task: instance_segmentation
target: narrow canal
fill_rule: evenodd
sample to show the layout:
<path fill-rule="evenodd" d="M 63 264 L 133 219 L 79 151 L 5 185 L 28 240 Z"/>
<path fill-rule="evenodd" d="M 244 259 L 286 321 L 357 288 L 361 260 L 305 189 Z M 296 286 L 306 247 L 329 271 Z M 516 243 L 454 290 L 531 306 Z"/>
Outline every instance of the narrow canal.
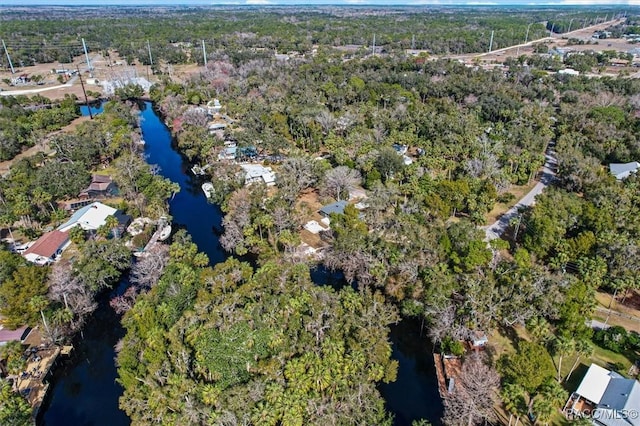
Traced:
<path fill-rule="evenodd" d="M 130 421 L 123 412 L 118 409 L 118 399 L 123 390 L 115 381 L 117 373 L 114 361 L 115 353 L 114 346 L 124 333 L 118 319 L 105 301 L 96 313 L 95 317 L 86 327 L 84 337 L 76 340 L 76 355 L 71 363 L 57 372 L 50 393 L 50 397 L 41 417 L 41 425 L 98 425 L 112 426 L 129 425 Z M 170 202 L 170 212 L 175 227 L 185 227 L 200 250 L 208 255 L 212 264 L 224 261 L 226 254 L 220 247 L 214 229 L 220 229 L 223 214 L 218 207 L 208 203 L 197 180 L 188 171 L 189 165 L 174 148 L 170 132 L 153 109 L 151 103 L 145 102 L 141 107 L 141 126 L 148 163 L 160 165 L 160 174 L 181 186 L 181 190 Z M 424 343 L 426 339 L 420 335 L 419 325 L 409 322 L 404 322 L 392 328 L 393 357 L 399 361 L 398 381 L 379 387 L 387 403 L 388 409 L 395 414 L 395 426 L 410 426 L 413 420 L 423 418 L 437 425 L 442 414 L 442 405 L 439 399 L 431 352 Z M 315 282 L 327 281 L 326 273 L 317 270 L 313 275 Z M 84 107 L 83 114 L 88 115 L 88 110 Z M 124 280 L 119 291 L 127 284 Z"/>

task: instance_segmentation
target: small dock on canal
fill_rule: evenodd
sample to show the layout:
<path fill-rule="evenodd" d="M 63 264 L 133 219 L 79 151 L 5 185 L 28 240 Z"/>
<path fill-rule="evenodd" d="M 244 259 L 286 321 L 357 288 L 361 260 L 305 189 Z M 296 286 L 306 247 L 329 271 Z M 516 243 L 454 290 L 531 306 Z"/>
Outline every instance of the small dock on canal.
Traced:
<path fill-rule="evenodd" d="M 461 362 L 460 358 L 451 356 L 443 356 L 440 354 L 434 353 L 434 361 L 438 385 L 438 390 L 441 398 L 445 398 L 454 391 L 456 381 L 459 379 L 461 370 Z"/>
<path fill-rule="evenodd" d="M 27 361 L 26 369 L 14 378 L 14 387 L 20 394 L 24 396 L 33 408 L 34 418 L 36 418 L 49 389 L 49 380 L 53 372 L 53 367 L 60 356 L 69 356 L 73 350 L 73 346 L 44 346 L 40 344 L 40 338 L 38 330 L 33 330 L 32 334 L 37 334 L 32 338 L 26 340 L 37 340 L 38 344 L 30 346 L 26 351 Z"/>

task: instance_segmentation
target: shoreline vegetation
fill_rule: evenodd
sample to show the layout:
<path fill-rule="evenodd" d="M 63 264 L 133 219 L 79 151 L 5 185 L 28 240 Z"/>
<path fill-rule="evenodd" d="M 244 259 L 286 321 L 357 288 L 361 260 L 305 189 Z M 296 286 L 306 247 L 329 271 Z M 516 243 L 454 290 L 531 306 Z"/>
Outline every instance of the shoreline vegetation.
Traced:
<path fill-rule="evenodd" d="M 186 78 L 172 79 L 171 64 L 199 60 L 203 52 L 182 40 L 155 47 L 156 60 L 150 70 L 155 80 L 147 95 L 172 131 L 178 151 L 201 169 L 213 188 L 212 199 L 225 212 L 220 244 L 230 258 L 214 266 L 182 230 L 131 266 L 130 253 L 114 221 L 93 231 L 70 230 L 71 246 L 53 266 L 44 268 L 27 263 L 17 254 L 0 249 L 0 309 L 6 325 L 43 324 L 52 343 L 79 329 L 95 307 L 95 295 L 112 286 L 129 267 L 132 286 L 112 302 L 127 330 L 116 362 L 124 394 L 119 404 L 135 424 L 229 422 L 267 425 L 341 423 L 394 424 L 376 384 L 393 381 L 398 371 L 389 340 L 389 325 L 410 317 L 422 322 L 427 337 L 444 357 L 456 357 L 453 391 L 443 395 L 443 424 L 476 424 L 508 419 L 508 423 L 567 423 L 560 411 L 591 361 L 633 378 L 640 349 L 639 333 L 616 327 L 593 332 L 597 291 L 621 302 L 637 300 L 640 283 L 634 268 L 640 261 L 636 174 L 618 180 L 607 171 L 611 163 L 632 163 L 640 159 L 640 82 L 634 78 L 588 77 L 554 72 L 565 67 L 587 71 L 634 55 L 624 52 L 587 52 L 557 55 L 544 46 L 490 68 L 434 57 L 437 49 L 486 50 L 478 30 L 465 27 L 458 37 L 436 25 L 422 41 L 433 51 L 415 56 L 405 53 L 413 39 L 406 30 L 378 35 L 378 49 L 354 38 L 358 26 L 378 28 L 402 17 L 410 29 L 419 28 L 419 14 L 358 16 L 337 44 L 336 29 L 347 18 L 338 12 L 315 16 L 297 11 L 267 13 L 242 34 L 230 30 Z M 117 89 L 98 118 L 78 125 L 73 133 L 53 136 L 54 156 L 19 159 L 0 183 L 0 219 L 6 232 L 30 240 L 63 223 L 68 215 L 55 203 L 76 196 L 92 182 L 91 172 L 112 176 L 119 194 L 103 201 L 133 217 L 168 217 L 167 200 L 180 189 L 143 160 L 137 102 L 146 92 L 133 82 Z M 121 56 L 145 66 L 152 52 L 143 35 L 159 43 L 170 29 L 185 33 L 184 23 L 193 18 L 192 35 L 199 34 L 207 25 L 189 11 L 179 10 L 164 20 L 167 29 L 142 16 L 118 17 L 112 46 L 105 46 L 100 55 L 110 57 L 116 45 Z M 17 123 L 5 131 L 9 158 L 70 118 L 75 99 L 64 100 L 70 113 L 47 125 L 52 110 L 63 114 L 63 107 L 38 109 L 45 99 L 39 96 L 1 99 L 0 119 Z M 502 238 L 487 244 L 482 227 L 496 205 L 513 203 L 514 193 L 531 182 L 545 162 L 544 151 L 553 142 L 558 170 L 553 183 L 512 221 Z M 469 15 L 484 31 L 497 25 L 524 30 L 528 18 L 549 12 L 537 10 L 524 17 L 474 10 Z M 313 285 L 308 266 L 315 263 L 342 274 L 349 285 L 339 289 Z M 589 19 L 591 12 L 577 10 L 557 20 L 558 33 L 568 31 L 573 21 Z M 640 23 L 631 14 L 606 32 L 629 35 Z M 26 412 L 22 399 L 2 386 L 0 404 Z M 124 46 L 121 23 L 139 22 L 135 43 Z M 25 36 L 29 24 L 8 18 L 8 28 Z M 244 23 L 252 11 L 229 11 Z M 273 31 L 284 20 L 291 23 L 289 33 Z M 270 169 L 254 177 L 246 164 Z M 22 370 L 16 346 L 12 371 Z M 237 259 L 249 255 L 256 259 L 255 267 Z M 93 18 L 99 33 L 106 19 Z M 531 31 L 545 32 L 545 25 L 538 22 Z M 436 12 L 429 22 L 447 21 Z M 215 23 L 224 30 L 238 23 Z"/>

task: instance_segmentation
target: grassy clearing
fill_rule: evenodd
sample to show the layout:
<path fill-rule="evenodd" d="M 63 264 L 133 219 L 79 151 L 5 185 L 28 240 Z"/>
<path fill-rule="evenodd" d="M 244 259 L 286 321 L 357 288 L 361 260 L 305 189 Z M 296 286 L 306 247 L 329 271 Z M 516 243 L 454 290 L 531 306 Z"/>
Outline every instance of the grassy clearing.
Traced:
<path fill-rule="evenodd" d="M 612 301 L 612 295 L 606 292 L 598 291 L 596 294 L 596 302 L 603 307 L 608 309 L 611 304 L 612 311 L 616 311 L 627 315 L 636 317 L 640 319 L 640 309 L 638 309 L 629 303 L 622 304 L 620 301 L 622 298 L 622 294 L 617 294 L 616 300 Z M 626 301 L 631 302 L 637 297 L 635 291 L 630 291 Z"/>
<path fill-rule="evenodd" d="M 591 361 L 606 368 L 617 371 L 622 374 L 626 374 L 633 362 L 628 357 L 623 354 L 619 354 L 595 345 L 594 348 L 594 352 L 591 358 Z M 623 368 L 618 369 L 618 366 Z"/>

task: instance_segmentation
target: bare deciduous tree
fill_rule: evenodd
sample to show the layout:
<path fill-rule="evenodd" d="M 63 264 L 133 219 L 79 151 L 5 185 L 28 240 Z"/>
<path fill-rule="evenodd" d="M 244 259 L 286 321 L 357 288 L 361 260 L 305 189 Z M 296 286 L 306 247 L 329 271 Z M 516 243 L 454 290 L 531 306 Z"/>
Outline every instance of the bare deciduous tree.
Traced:
<path fill-rule="evenodd" d="M 477 353 L 466 359 L 462 367 L 460 375 L 454 386 L 453 392 L 444 397 L 445 414 L 442 420 L 445 425 L 458 426 L 471 426 L 487 422 L 494 422 L 496 416 L 494 407 L 497 402 L 500 379 L 496 371 L 486 363 L 487 362 Z"/>
<path fill-rule="evenodd" d="M 445 337 L 449 336 L 456 340 L 460 340 L 468 338 L 470 334 L 469 329 L 463 326 L 456 320 L 458 318 L 456 305 L 451 302 L 447 302 L 443 306 L 428 308 L 427 313 L 431 318 L 431 324 L 429 328 L 429 336 L 434 344 L 440 343 Z"/>
<path fill-rule="evenodd" d="M 131 282 L 137 286 L 143 288 L 151 288 L 159 279 L 169 259 L 169 249 L 167 245 L 163 244 L 156 244 L 151 249 L 146 252 L 146 256 L 139 258 L 132 268 L 131 275 Z"/>
<path fill-rule="evenodd" d="M 340 201 L 344 194 L 361 183 L 361 177 L 359 172 L 346 166 L 340 166 L 326 172 L 322 187 L 322 191 L 325 195 L 329 195 Z"/>
<path fill-rule="evenodd" d="M 71 268 L 68 264 L 56 263 L 52 268 L 49 278 L 49 299 L 61 303 L 74 314 L 75 320 L 71 321 L 70 325 L 72 329 L 79 329 L 84 322 L 87 316 L 97 308 L 97 304 L 94 300 L 94 292 L 77 276 L 73 274 Z"/>
<path fill-rule="evenodd" d="M 201 109 L 189 108 L 183 115 L 183 122 L 186 124 L 198 127 L 205 127 L 208 123 L 209 119 L 205 110 Z"/>
<path fill-rule="evenodd" d="M 278 174 L 278 186 L 286 193 L 291 195 L 295 199 L 301 191 L 311 187 L 317 182 L 318 178 L 314 168 L 314 163 L 311 158 L 299 157 L 290 157 L 285 160 L 281 166 L 281 170 Z"/>
<path fill-rule="evenodd" d="M 245 187 L 235 191 L 230 198 L 227 207 L 227 213 L 223 221 L 224 233 L 220 239 L 220 243 L 225 250 L 230 251 L 237 250 L 241 245 L 244 240 L 244 228 L 251 223 L 250 211 L 251 207 L 251 191 Z"/>
<path fill-rule="evenodd" d="M 336 120 L 333 116 L 327 109 L 321 112 L 316 116 L 316 120 L 322 128 L 325 135 L 329 133 L 332 129 L 333 130 L 336 124 Z"/>

